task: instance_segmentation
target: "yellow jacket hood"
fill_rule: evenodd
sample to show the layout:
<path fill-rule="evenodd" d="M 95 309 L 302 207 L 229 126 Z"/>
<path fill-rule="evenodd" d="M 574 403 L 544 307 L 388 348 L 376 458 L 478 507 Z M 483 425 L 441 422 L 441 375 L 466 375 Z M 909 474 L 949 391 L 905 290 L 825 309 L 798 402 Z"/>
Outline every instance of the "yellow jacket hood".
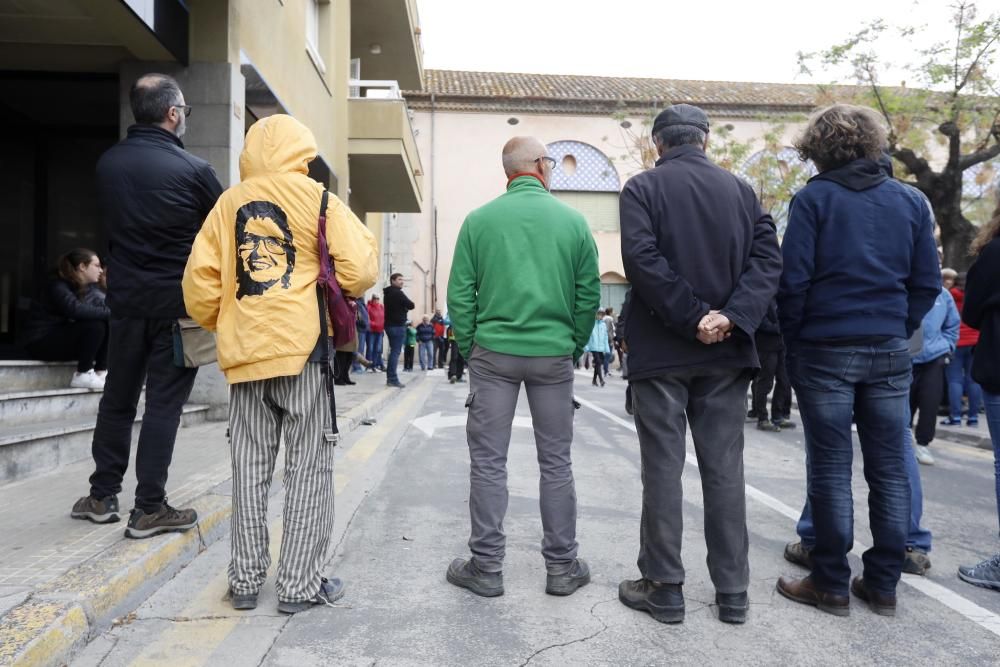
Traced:
<path fill-rule="evenodd" d="M 240 173 L 243 180 L 267 174 L 299 172 L 297 173 L 308 174 L 308 165 L 318 154 L 317 144 L 313 133 L 304 125 L 293 117 L 283 114 L 278 114 L 261 119 L 252 125 L 245 139 L 245 145 L 240 158 Z"/>

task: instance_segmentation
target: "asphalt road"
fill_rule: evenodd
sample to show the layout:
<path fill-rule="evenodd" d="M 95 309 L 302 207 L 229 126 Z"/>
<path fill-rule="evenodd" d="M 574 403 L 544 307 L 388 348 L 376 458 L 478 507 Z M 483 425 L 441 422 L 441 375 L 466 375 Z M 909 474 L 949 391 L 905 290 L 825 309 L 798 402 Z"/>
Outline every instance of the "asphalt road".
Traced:
<path fill-rule="evenodd" d="M 904 576 L 897 618 L 878 617 L 854 599 L 850 617 L 837 618 L 785 600 L 773 591 L 778 575 L 805 573 L 782 559 L 782 546 L 794 537 L 794 521 L 805 494 L 801 430 L 765 435 L 748 424 L 746 446 L 752 606 L 746 626 L 720 624 L 710 603 L 715 595 L 706 571 L 701 491 L 696 468 L 690 464 L 684 476 L 687 619 L 679 626 L 665 626 L 617 602 L 617 585 L 624 578 L 635 578 L 641 490 L 637 439 L 623 408 L 624 382 L 614 377 L 601 389 L 579 375 L 576 393 L 583 403 L 575 422 L 574 467 L 579 505 L 578 537 L 594 581 L 567 599 L 545 595 L 538 499 L 538 474 L 527 406 L 522 393 L 509 456 L 510 506 L 505 524 L 508 540 L 504 596 L 485 600 L 446 583 L 444 573 L 451 558 L 466 554 L 468 463 L 462 416 L 468 384 L 449 385 L 443 376 L 432 375 L 400 392 L 400 401 L 372 427 L 357 432 L 338 451 L 336 551 L 328 569 L 348 583 L 348 592 L 335 608 L 319 607 L 290 618 L 277 615 L 272 578 L 267 583 L 255 612 L 234 612 L 222 599 L 226 589 L 227 539 L 208 549 L 129 618 L 91 643 L 74 665 L 458 665 L 871 664 L 983 665 L 1000 663 L 1000 593 L 968 586 L 955 577 L 956 566 L 977 561 L 998 548 L 991 454 L 966 445 L 935 442 L 936 466 L 923 468 L 926 525 L 935 533 L 929 577 Z M 866 493 L 859 460 L 855 468 L 856 539 L 868 545 Z M 860 558 L 851 556 L 855 572 L 860 573 Z M 272 533 L 275 552 L 280 530 Z"/>

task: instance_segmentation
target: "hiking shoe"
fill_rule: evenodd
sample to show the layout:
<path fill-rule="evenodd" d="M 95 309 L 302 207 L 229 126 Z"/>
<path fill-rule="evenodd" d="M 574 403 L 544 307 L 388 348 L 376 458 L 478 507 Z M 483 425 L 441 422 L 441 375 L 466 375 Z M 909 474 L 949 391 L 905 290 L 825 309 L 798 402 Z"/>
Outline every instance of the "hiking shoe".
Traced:
<path fill-rule="evenodd" d="M 923 465 L 934 465 L 935 461 L 927 445 L 916 444 L 914 448 L 915 457 L 918 462 Z"/>
<path fill-rule="evenodd" d="M 183 532 L 195 526 L 198 520 L 196 511 L 192 509 L 177 509 L 170 506 L 165 501 L 156 512 L 146 513 L 138 508 L 132 509 L 125 533 L 126 537 L 138 539 L 150 537 L 165 532 Z"/>
<path fill-rule="evenodd" d="M 565 596 L 570 595 L 580 588 L 590 583 L 590 572 L 589 567 L 583 559 L 576 558 L 568 572 L 561 574 L 547 574 L 545 593 L 552 595 Z"/>
<path fill-rule="evenodd" d="M 446 576 L 448 582 L 458 587 L 465 588 L 478 595 L 485 597 L 493 597 L 503 595 L 504 591 L 503 584 L 502 572 L 485 572 L 480 570 L 474 559 L 455 558 L 449 566 Z"/>
<path fill-rule="evenodd" d="M 747 613 L 749 609 L 749 599 L 746 591 L 733 594 L 725 594 L 716 592 L 716 603 L 718 607 L 718 617 L 720 621 L 728 623 L 741 624 L 746 622 Z"/>
<path fill-rule="evenodd" d="M 1000 552 L 988 559 L 983 561 L 973 566 L 961 566 L 957 569 L 959 578 L 968 583 L 978 586 L 996 590 L 1000 590 Z"/>
<path fill-rule="evenodd" d="M 117 496 L 113 495 L 100 499 L 96 499 L 89 495 L 78 500 L 74 505 L 71 511 L 71 518 L 88 520 L 98 524 L 118 522 L 120 518 L 119 506 Z"/>
<path fill-rule="evenodd" d="M 762 431 L 773 432 L 780 432 L 781 428 L 776 424 L 767 420 L 759 420 L 757 423 L 757 429 Z"/>
<path fill-rule="evenodd" d="M 340 578 L 334 577 L 330 579 L 321 578 L 321 585 L 316 595 L 309 600 L 294 602 L 279 601 L 277 608 L 280 613 L 289 614 L 298 613 L 319 605 L 335 606 L 332 604 L 344 596 L 346 586 Z"/>
<path fill-rule="evenodd" d="M 229 600 L 234 610 L 251 610 L 257 607 L 258 593 L 242 594 L 236 594 L 230 587 L 225 598 Z"/>
<path fill-rule="evenodd" d="M 902 571 L 910 574 L 921 575 L 925 575 L 927 570 L 931 569 L 931 563 L 929 558 L 925 552 L 911 547 L 907 547 L 904 561 L 902 567 Z"/>
<path fill-rule="evenodd" d="M 647 612 L 657 621 L 663 623 L 678 623 L 683 622 L 685 612 L 684 599 L 681 585 L 654 582 L 648 579 L 643 578 L 636 580 L 626 580 L 621 582 L 619 588 L 619 599 L 625 606 L 638 610 Z"/>
<path fill-rule="evenodd" d="M 105 378 L 97 375 L 93 369 L 83 373 L 75 372 L 70 382 L 70 388 L 81 388 L 102 391 L 105 386 Z"/>
<path fill-rule="evenodd" d="M 897 603 L 896 595 L 877 592 L 870 588 L 861 576 L 855 576 L 852 581 L 850 587 L 851 592 L 857 597 L 867 603 L 873 612 L 879 615 L 886 616 L 895 616 Z"/>
<path fill-rule="evenodd" d="M 387 382 L 387 386 L 396 388 L 400 389 L 405 388 L 404 384 L 398 381 L 394 382 Z"/>
<path fill-rule="evenodd" d="M 772 423 L 779 427 L 781 429 L 793 429 L 797 427 L 797 424 L 786 417 L 778 419 L 772 419 Z"/>
<path fill-rule="evenodd" d="M 791 542 L 787 544 L 784 550 L 784 558 L 788 561 L 792 563 L 806 568 L 812 571 L 813 565 L 811 555 L 811 548 L 806 546 L 800 541 L 796 542 Z"/>

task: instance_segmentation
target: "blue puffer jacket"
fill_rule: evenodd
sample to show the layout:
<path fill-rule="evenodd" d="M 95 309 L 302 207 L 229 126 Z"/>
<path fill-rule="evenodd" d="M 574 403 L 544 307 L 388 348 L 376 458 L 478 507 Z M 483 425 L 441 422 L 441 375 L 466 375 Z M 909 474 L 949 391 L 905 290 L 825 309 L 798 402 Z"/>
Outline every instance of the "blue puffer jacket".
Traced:
<path fill-rule="evenodd" d="M 610 348 L 607 330 L 607 327 L 603 320 L 596 320 L 588 342 L 584 348 L 584 352 L 599 352 L 607 354 L 610 353 Z"/>
<path fill-rule="evenodd" d="M 920 353 L 913 357 L 912 361 L 916 364 L 928 363 L 948 354 L 954 353 L 958 341 L 960 325 L 960 318 L 952 296 L 947 290 L 942 288 L 931 309 L 923 318 L 922 325 L 923 345 Z"/>

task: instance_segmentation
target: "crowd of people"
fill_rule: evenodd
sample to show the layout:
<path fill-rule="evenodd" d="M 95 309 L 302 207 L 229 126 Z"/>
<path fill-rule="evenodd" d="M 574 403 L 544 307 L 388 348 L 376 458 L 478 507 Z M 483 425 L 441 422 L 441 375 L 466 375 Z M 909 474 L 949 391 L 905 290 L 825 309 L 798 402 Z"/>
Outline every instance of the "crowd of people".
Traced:
<path fill-rule="evenodd" d="M 642 502 L 636 578 L 620 582 L 620 602 L 668 624 L 684 620 L 681 481 L 687 427 L 692 433 L 703 488 L 708 565 L 720 621 L 743 624 L 749 609 L 749 553 L 743 459 L 745 421 L 771 433 L 790 428 L 793 388 L 805 438 L 806 502 L 785 558 L 810 569 L 807 576 L 777 580 L 779 594 L 836 615 L 849 614 L 851 593 L 881 615 L 895 615 L 900 572 L 926 573 L 931 534 L 921 526 L 922 498 L 918 461 L 929 464 L 940 404 L 948 404 L 947 427 L 976 427 L 982 404 L 995 447 L 997 512 L 1000 522 L 1000 204 L 971 247 L 976 260 L 966 276 L 940 268 L 931 207 L 921 192 L 892 178 L 884 126 L 870 109 L 839 104 L 815 112 L 794 145 L 820 172 L 792 198 L 783 242 L 750 186 L 708 159 L 709 117 L 698 107 L 677 103 L 659 113 L 652 128 L 657 165 L 629 179 L 620 196 L 622 259 L 631 287 L 617 319 L 612 308 L 601 308 L 596 244 L 584 216 L 548 193 L 554 161 L 535 137 L 514 137 L 502 149 L 507 191 L 468 215 L 457 238 L 447 296 L 448 309 L 415 319 L 399 273 L 365 302 L 379 272 L 375 237 L 345 204 L 307 174 L 317 149 L 311 130 L 283 113 L 256 121 L 245 136 L 240 182 L 224 191 L 209 164 L 185 151 L 181 140 L 191 109 L 172 77 L 148 73 L 129 92 L 135 124 L 98 162 L 98 185 L 112 243 L 105 262 L 86 248 L 65 254 L 33 316 L 27 348 L 39 358 L 77 362 L 71 386 L 103 390 L 92 448 L 95 467 L 88 494 L 74 504 L 70 515 L 103 524 L 121 519 L 117 496 L 128 464 L 137 403 L 144 384 L 147 402 L 136 454 L 137 490 L 125 534 L 136 539 L 195 526 L 197 513 L 168 505 L 165 485 L 180 416 L 201 362 L 190 361 L 182 322 L 188 317 L 216 335 L 216 357 L 229 383 L 233 497 L 229 598 L 236 609 L 253 609 L 269 565 L 267 501 L 280 440 L 286 446 L 284 533 L 276 580 L 280 612 L 293 613 L 340 598 L 345 584 L 322 573 L 333 524 L 333 445 L 337 439 L 334 385 L 352 385 L 351 371 L 384 371 L 387 387 L 404 388 L 397 371 L 443 369 L 452 383 L 462 382 L 468 364 L 469 557 L 453 560 L 446 580 L 483 597 L 503 594 L 508 447 L 520 387 L 525 386 L 538 454 L 546 593 L 568 596 L 591 581 L 590 566 L 578 555 L 576 495 L 571 461 L 574 373 L 582 358 L 593 367 L 592 385 L 603 387 L 615 352 L 626 380 L 626 411 L 634 417 L 642 460 Z M 862 574 L 851 578 L 853 430 L 857 432 L 865 469 L 873 546 L 862 555 Z M 1000 590 L 999 554 L 958 571 L 962 580 Z"/>

